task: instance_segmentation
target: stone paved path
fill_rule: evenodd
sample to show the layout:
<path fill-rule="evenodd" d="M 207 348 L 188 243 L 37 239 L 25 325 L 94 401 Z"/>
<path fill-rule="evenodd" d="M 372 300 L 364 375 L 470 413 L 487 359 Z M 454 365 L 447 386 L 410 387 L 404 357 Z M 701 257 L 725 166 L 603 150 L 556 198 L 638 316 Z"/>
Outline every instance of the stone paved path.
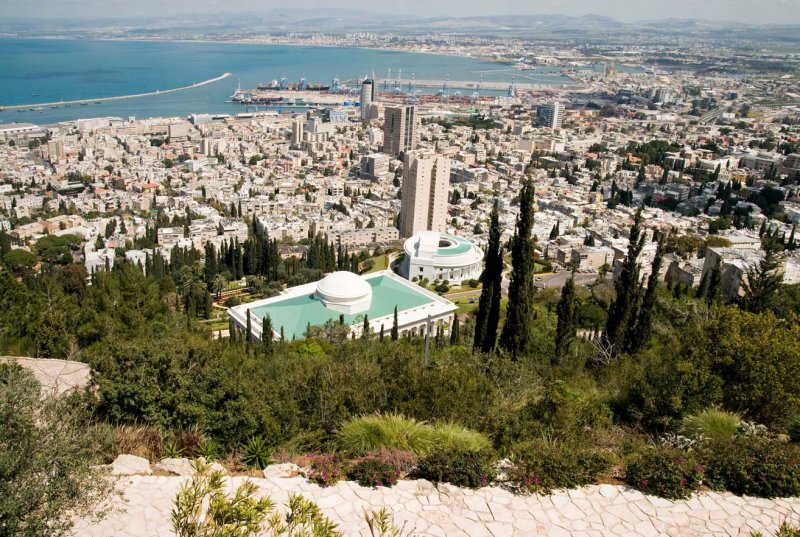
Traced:
<path fill-rule="evenodd" d="M 748 536 L 753 529 L 771 535 L 784 520 L 800 526 L 800 498 L 768 500 L 714 493 L 701 493 L 685 501 L 671 501 L 649 496 L 622 486 L 601 485 L 556 492 L 549 496 L 518 496 L 496 487 L 472 491 L 445 485 L 436 486 L 426 481 L 402 481 L 392 488 L 365 489 L 352 482 L 342 482 L 324 489 L 299 477 L 282 477 L 280 466 L 267 468 L 265 479 L 252 479 L 259 485 L 259 494 L 269 494 L 279 505 L 285 503 L 289 493 L 300 493 L 312 500 L 349 536 L 369 536 L 363 512 L 385 506 L 392 512 L 396 525 L 405 527 L 405 535 L 448 537 L 492 537 L 545 535 L 553 537 L 658 536 Z M 79 521 L 75 533 L 82 536 L 151 536 L 172 535 L 169 518 L 172 501 L 185 477 L 135 475 L 122 477 L 118 483 L 127 502 L 114 501 L 125 509 L 96 524 Z M 238 486 L 245 477 L 233 477 L 228 481 L 231 488 Z"/>

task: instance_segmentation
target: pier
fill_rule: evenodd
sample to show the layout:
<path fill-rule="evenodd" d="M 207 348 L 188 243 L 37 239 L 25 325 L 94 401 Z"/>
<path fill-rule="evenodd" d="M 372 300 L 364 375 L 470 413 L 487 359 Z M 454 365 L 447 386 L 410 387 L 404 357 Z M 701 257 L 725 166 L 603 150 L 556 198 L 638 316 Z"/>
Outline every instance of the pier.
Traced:
<path fill-rule="evenodd" d="M 53 107 L 76 104 L 87 104 L 107 102 L 166 94 L 187 90 L 215 83 L 231 76 L 231 73 L 227 72 L 219 76 L 214 78 L 187 86 L 163 90 L 158 90 L 150 92 L 118 96 L 97 98 L 50 102 L 19 105 L 0 105 L 0 111 L 29 109 L 34 108 Z"/>

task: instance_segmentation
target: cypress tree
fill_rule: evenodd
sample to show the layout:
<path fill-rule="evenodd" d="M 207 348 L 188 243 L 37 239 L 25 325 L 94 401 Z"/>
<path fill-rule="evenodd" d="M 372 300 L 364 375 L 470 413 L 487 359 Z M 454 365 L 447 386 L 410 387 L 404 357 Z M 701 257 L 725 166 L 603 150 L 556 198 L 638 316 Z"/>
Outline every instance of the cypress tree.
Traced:
<path fill-rule="evenodd" d="M 629 331 L 627 335 L 626 347 L 628 351 L 633 352 L 641 348 L 650 337 L 651 333 L 653 314 L 653 310 L 655 303 L 659 274 L 663 260 L 663 243 L 659 243 L 657 248 L 656 255 L 653 260 L 651 273 L 648 280 L 648 284 L 636 319 L 635 328 Z"/>
<path fill-rule="evenodd" d="M 383 342 L 384 340 L 384 326 L 385 325 L 381 324 L 379 336 L 380 342 Z"/>
<path fill-rule="evenodd" d="M 365 313 L 364 317 L 362 329 L 362 339 L 369 339 L 370 335 L 370 327 L 368 317 Z"/>
<path fill-rule="evenodd" d="M 526 353 L 530 348 L 533 338 L 530 322 L 533 310 L 534 280 L 534 254 L 535 242 L 532 236 L 534 213 L 534 184 L 530 178 L 525 181 L 519 198 L 520 212 L 516 225 L 512 250 L 512 271 L 509 289 L 509 300 L 506 319 L 500 338 L 500 346 L 507 351 L 515 358 Z"/>
<path fill-rule="evenodd" d="M 494 348 L 496 343 L 499 320 L 503 262 L 503 250 L 500 244 L 502 230 L 499 223 L 499 202 L 495 200 L 490 219 L 489 239 L 485 255 L 485 266 L 481 278 L 482 287 L 477 314 L 473 345 L 473 349 L 479 349 L 484 352 L 491 352 Z"/>
<path fill-rule="evenodd" d="M 280 337 L 281 341 L 285 341 L 284 326 L 282 325 L 280 329 Z"/>
<path fill-rule="evenodd" d="M 774 249 L 770 247 L 766 251 L 765 257 L 756 265 L 746 271 L 746 278 L 742 278 L 742 286 L 744 294 L 739 305 L 745 310 L 753 313 L 760 313 L 768 308 L 783 281 L 783 273 L 778 270 L 780 265 L 775 255 Z"/>
<path fill-rule="evenodd" d="M 710 308 L 716 300 L 719 294 L 721 282 L 721 257 L 718 257 L 715 265 L 712 270 L 706 295 L 706 303 Z"/>
<path fill-rule="evenodd" d="M 615 282 L 616 299 L 610 306 L 606 326 L 605 335 L 615 352 L 622 350 L 625 342 L 625 337 L 629 324 L 635 320 L 641 286 L 639 280 L 640 267 L 638 263 L 638 257 L 644 245 L 645 236 L 641 233 L 642 209 L 638 208 L 630 233 L 630 240 L 627 254 L 623 262 L 622 269 Z"/>
<path fill-rule="evenodd" d="M 396 305 L 394 309 L 393 323 L 390 336 L 392 341 L 397 341 L 399 336 L 398 310 Z"/>
<path fill-rule="evenodd" d="M 576 335 L 577 311 L 575 297 L 574 274 L 565 284 L 562 289 L 561 296 L 556 309 L 557 315 L 557 325 L 555 343 L 555 355 L 550 364 L 557 365 L 566 355 L 572 342 Z"/>
<path fill-rule="evenodd" d="M 251 313 L 250 309 L 247 309 L 246 312 L 246 338 L 247 346 L 249 347 L 250 340 L 251 338 L 251 328 L 252 330 L 251 321 Z"/>
<path fill-rule="evenodd" d="M 271 354 L 273 346 L 273 328 L 271 318 L 269 314 L 265 314 L 262 323 L 262 343 L 266 354 Z"/>
<path fill-rule="evenodd" d="M 451 329 L 450 340 L 450 345 L 457 345 L 460 337 L 460 331 L 459 320 L 457 314 L 454 314 L 454 317 Z"/>

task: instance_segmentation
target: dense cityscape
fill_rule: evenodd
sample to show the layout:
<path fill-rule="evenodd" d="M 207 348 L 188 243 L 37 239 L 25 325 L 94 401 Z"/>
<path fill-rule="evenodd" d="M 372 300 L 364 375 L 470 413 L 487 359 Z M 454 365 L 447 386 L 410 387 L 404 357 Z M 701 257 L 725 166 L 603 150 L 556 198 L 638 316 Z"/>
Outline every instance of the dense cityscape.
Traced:
<path fill-rule="evenodd" d="M 800 51 L 790 38 L 760 41 L 732 35 L 682 40 L 671 32 L 630 41 L 601 34 L 583 39 L 443 32 L 346 31 L 148 35 L 152 41 L 231 41 L 270 46 L 365 48 L 466 57 L 494 63 L 499 74 L 426 79 L 396 68 L 328 81 L 267 74 L 259 87 L 231 89 L 232 114 L 202 110 L 176 117 L 80 117 L 81 102 L 0 103 L 0 355 L 0 413 L 0 495 L 15 499 L 0 503 L 0 535 L 296 535 L 545 535 L 779 535 L 800 535 L 800 386 Z M 28 119 L 50 104 L 77 118 L 58 122 L 13 122 L 17 109 Z M 114 487 L 135 499 L 128 516 L 112 500 L 107 518 L 93 516 Z M 65 475 L 31 484 L 48 456 L 66 467 Z M 229 74 L 171 91 L 189 95 L 203 85 L 232 85 Z M 82 380 L 65 388 L 59 379 L 70 367 Z M 125 39 L 109 33 L 91 39 Z"/>

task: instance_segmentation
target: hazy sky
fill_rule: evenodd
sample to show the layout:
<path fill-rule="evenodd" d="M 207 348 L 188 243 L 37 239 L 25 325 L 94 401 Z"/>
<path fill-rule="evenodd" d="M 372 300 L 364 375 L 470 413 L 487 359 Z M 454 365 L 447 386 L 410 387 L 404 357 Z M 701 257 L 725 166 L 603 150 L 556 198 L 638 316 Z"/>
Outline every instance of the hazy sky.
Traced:
<path fill-rule="evenodd" d="M 91 16 L 98 17 L 165 16 L 205 14 L 223 11 L 229 15 L 247 12 L 264 12 L 272 9 L 303 8 L 348 8 L 383 13 L 398 12 L 423 16 L 510 14 L 550 14 L 583 15 L 589 13 L 601 14 L 625 21 L 674 17 L 728 20 L 756 23 L 800 24 L 800 0 L 399 0 L 297 0 L 279 2 L 275 0 L 0 0 L 0 14 L 23 17 L 76 17 Z"/>

